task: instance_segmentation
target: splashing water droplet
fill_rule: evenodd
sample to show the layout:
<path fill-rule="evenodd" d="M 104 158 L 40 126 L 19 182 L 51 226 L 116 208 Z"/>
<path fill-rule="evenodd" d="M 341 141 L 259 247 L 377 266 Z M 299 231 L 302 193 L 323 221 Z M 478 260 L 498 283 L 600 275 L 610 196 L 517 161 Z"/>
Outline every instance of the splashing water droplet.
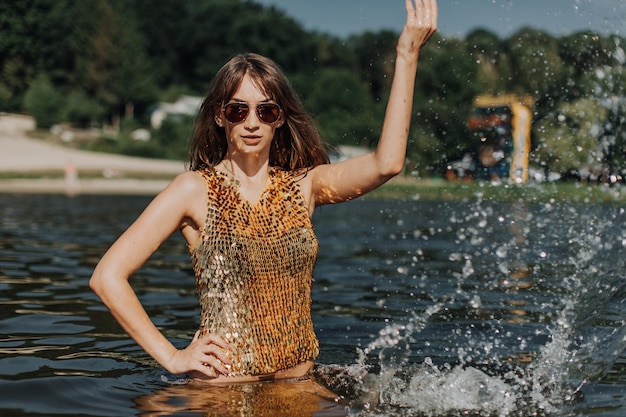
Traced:
<path fill-rule="evenodd" d="M 479 295 L 474 295 L 470 301 L 470 306 L 475 309 L 477 309 L 481 307 L 482 303 Z"/>

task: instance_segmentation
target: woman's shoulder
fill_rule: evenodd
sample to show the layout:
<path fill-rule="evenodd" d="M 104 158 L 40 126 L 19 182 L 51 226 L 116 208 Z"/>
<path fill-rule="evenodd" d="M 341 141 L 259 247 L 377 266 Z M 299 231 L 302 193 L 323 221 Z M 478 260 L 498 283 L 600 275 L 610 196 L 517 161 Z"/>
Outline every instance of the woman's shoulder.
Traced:
<path fill-rule="evenodd" d="M 206 189 L 206 181 L 203 172 L 194 170 L 190 171 L 186 171 L 177 175 L 172 181 L 168 187 L 171 188 L 180 194 L 188 194 L 195 195 L 199 192 Z"/>

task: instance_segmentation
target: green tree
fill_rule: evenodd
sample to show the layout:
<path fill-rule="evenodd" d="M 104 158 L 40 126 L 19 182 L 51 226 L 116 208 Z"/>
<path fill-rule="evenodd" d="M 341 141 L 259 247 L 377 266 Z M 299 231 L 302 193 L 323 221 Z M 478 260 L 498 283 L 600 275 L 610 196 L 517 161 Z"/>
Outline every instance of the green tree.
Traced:
<path fill-rule="evenodd" d="M 338 38 L 324 34 L 314 34 L 309 38 L 314 42 L 315 48 L 312 59 L 312 64 L 301 68 L 297 73 L 313 73 L 319 69 L 328 68 L 358 69 L 357 57 L 353 51 L 346 44 L 346 42 Z M 290 68 L 289 72 L 294 72 Z"/>
<path fill-rule="evenodd" d="M 542 114 L 547 114 L 553 110 L 561 93 L 565 67 L 559 52 L 559 44 L 557 39 L 545 32 L 529 28 L 525 28 L 517 32 L 508 39 L 506 43 L 511 59 L 511 69 L 509 91 L 521 96 L 530 95 L 537 101 L 537 110 Z"/>
<path fill-rule="evenodd" d="M 106 111 L 98 101 L 88 96 L 83 89 L 76 88 L 70 91 L 65 100 L 63 109 L 66 121 L 74 124 L 79 127 L 86 128 L 92 126 L 98 126 L 106 115 Z"/>
<path fill-rule="evenodd" d="M 422 53 L 422 59 L 418 70 L 412 127 L 414 131 L 421 132 L 420 138 L 416 138 L 415 142 L 410 144 L 409 154 L 423 154 L 422 160 L 428 161 L 428 165 L 420 167 L 421 172 L 441 172 L 449 159 L 458 159 L 470 147 L 469 136 L 466 132 L 466 120 L 469 115 L 473 99 L 477 92 L 476 87 L 470 80 L 474 80 L 477 70 L 477 65 L 474 59 L 465 52 L 466 46 L 463 41 L 454 38 L 446 39 L 437 36 L 427 44 Z"/>
<path fill-rule="evenodd" d="M 588 71 L 598 66 L 610 65 L 612 48 L 607 39 L 594 32 L 587 31 L 577 33 L 563 37 L 558 42 L 559 53 L 568 70 L 568 76 L 573 77 L 578 77 L 582 76 Z"/>
<path fill-rule="evenodd" d="M 5 92 L 5 110 L 15 111 L 21 106 L 23 97 L 31 81 L 36 77 L 38 64 L 44 44 L 36 35 L 40 32 L 37 25 L 40 20 L 44 19 L 50 10 L 51 6 L 41 1 L 23 1 L 19 2 L 0 2 L 0 84 Z"/>
<path fill-rule="evenodd" d="M 0 90 L 2 93 L 2 100 L 0 103 L 0 111 L 17 111 L 21 110 L 24 95 L 35 73 L 34 67 L 30 66 L 20 57 L 10 57 L 3 60 L 0 70 Z"/>
<path fill-rule="evenodd" d="M 467 54 L 475 60 L 477 64 L 477 71 L 473 83 L 481 94 L 500 94 L 508 91 L 508 81 L 511 70 L 511 66 L 510 57 L 507 53 L 503 41 L 495 34 L 485 29 L 476 29 L 468 34 L 465 40 L 466 50 Z"/>
<path fill-rule="evenodd" d="M 314 116 L 322 135 L 327 142 L 334 145 L 353 145 L 370 146 L 377 141 L 380 131 L 382 119 L 378 113 L 366 85 L 347 70 L 328 69 L 319 71 L 314 83 L 309 84 L 309 90 L 305 92 L 305 104 L 307 108 Z"/>
<path fill-rule="evenodd" d="M 5 110 L 18 111 L 23 97 L 30 84 L 41 72 L 45 72 L 52 83 L 57 86 L 74 85 L 80 76 L 80 72 L 76 66 L 76 59 L 85 48 L 86 41 L 84 23 L 88 19 L 90 10 L 87 6 L 91 2 L 76 2 L 69 0 L 26 0 L 24 1 L 0 2 L 0 84 L 8 94 Z"/>
<path fill-rule="evenodd" d="M 114 124 L 118 124 L 120 114 L 124 114 L 128 117 L 133 118 L 135 103 L 149 104 L 156 96 L 150 65 L 143 48 L 145 40 L 135 27 L 132 13 L 124 8 L 122 3 L 109 2 L 105 0 L 100 0 L 92 3 L 93 7 L 98 9 L 99 18 L 95 28 L 95 33 L 89 50 L 84 59 L 84 78 L 82 83 L 86 90 L 88 95 L 97 98 L 108 110 Z"/>
<path fill-rule="evenodd" d="M 0 111 L 5 110 L 9 110 L 11 106 L 10 107 L 10 103 L 12 96 L 11 92 L 8 88 L 4 83 L 0 82 Z"/>
<path fill-rule="evenodd" d="M 572 175 L 576 176 L 585 170 L 597 167 L 602 165 L 603 155 L 599 140 L 604 133 L 602 121 L 606 119 L 607 111 L 594 98 L 582 98 L 572 102 L 561 102 L 552 117 L 545 117 L 537 123 L 535 137 L 538 143 L 533 154 L 534 163 L 549 172 L 555 172 L 568 176 Z"/>
<path fill-rule="evenodd" d="M 62 93 L 55 88 L 50 81 L 48 76 L 44 74 L 40 74 L 27 91 L 24 98 L 24 107 L 33 117 L 38 128 L 45 129 L 61 122 L 62 118 L 63 97 Z"/>
<path fill-rule="evenodd" d="M 185 76 L 188 72 L 190 63 L 185 61 L 182 51 L 186 51 L 188 39 L 186 34 L 194 29 L 202 31 L 202 27 L 194 28 L 187 27 L 191 19 L 189 12 L 189 1 L 183 0 L 160 0 L 156 2 L 152 0 L 127 0 L 126 7 L 133 10 L 136 21 L 137 29 L 143 35 L 145 42 L 144 50 L 150 61 L 150 72 L 157 85 L 164 90 L 174 85 L 184 85 L 188 83 Z"/>
<path fill-rule="evenodd" d="M 360 35 L 353 36 L 348 40 L 348 45 L 355 57 L 359 76 L 369 87 L 372 96 L 376 101 L 385 100 L 388 95 L 393 75 L 395 58 L 395 49 L 398 35 L 394 32 L 390 31 L 381 31 L 379 32 L 366 32 Z"/>
<path fill-rule="evenodd" d="M 316 38 L 305 31 L 300 24 L 277 9 L 264 7 L 254 2 L 225 0 L 188 0 L 179 3 L 181 10 L 174 20 L 180 22 L 177 35 L 173 36 L 173 40 L 164 44 L 165 49 L 175 47 L 176 65 L 173 70 L 180 73 L 179 83 L 186 84 L 192 91 L 204 91 L 215 74 L 227 59 L 236 53 L 253 52 L 271 57 L 288 72 L 308 71 L 315 66 Z M 140 26 L 145 28 L 148 24 L 144 21 Z M 154 31 L 159 29 L 155 27 L 148 35 Z"/>
<path fill-rule="evenodd" d="M 164 157 L 171 159 L 187 160 L 187 147 L 188 141 L 192 134 L 193 126 L 193 118 L 188 116 L 181 116 L 176 118 L 172 117 L 166 119 L 159 130 L 154 133 L 150 145 L 157 146 L 164 150 Z"/>
<path fill-rule="evenodd" d="M 604 154 L 604 161 L 609 173 L 613 174 L 618 173 L 626 177 L 626 73 L 626 53 L 623 49 L 626 45 L 623 38 L 615 36 L 606 39 L 605 54 L 610 56 L 610 60 L 603 62 L 592 71 L 587 72 L 587 77 L 592 78 L 593 92 L 598 101 L 606 110 L 606 119 L 602 121 L 603 125 L 603 133 L 600 137 L 600 145 Z"/>

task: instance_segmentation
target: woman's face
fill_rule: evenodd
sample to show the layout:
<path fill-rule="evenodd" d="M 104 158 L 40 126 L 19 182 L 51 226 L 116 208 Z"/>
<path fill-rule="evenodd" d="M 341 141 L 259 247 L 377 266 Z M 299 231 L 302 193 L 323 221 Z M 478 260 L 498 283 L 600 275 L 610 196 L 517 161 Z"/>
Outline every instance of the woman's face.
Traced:
<path fill-rule="evenodd" d="M 265 95 L 252 81 L 249 76 L 245 75 L 239 87 L 231 99 L 226 102 L 220 112 L 215 117 L 215 121 L 219 126 L 224 127 L 228 144 L 228 151 L 230 155 L 237 154 L 248 156 L 269 157 L 269 152 L 276 128 L 281 126 L 284 121 L 284 113 L 277 107 L 275 102 Z"/>

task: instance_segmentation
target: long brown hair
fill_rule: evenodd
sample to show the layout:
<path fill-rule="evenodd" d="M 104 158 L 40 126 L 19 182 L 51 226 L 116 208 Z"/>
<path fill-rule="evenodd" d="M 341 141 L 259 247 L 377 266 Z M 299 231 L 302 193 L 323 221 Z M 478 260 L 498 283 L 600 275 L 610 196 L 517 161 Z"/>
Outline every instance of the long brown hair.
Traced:
<path fill-rule="evenodd" d="M 318 130 L 303 106 L 295 91 L 279 66 L 269 58 L 249 53 L 234 56 L 218 71 L 200 108 L 189 145 L 190 170 L 195 170 L 204 165 L 214 166 L 220 163 L 226 155 L 227 141 L 224 128 L 217 125 L 214 117 L 221 112 L 222 106 L 234 96 L 246 73 L 263 93 L 280 105 L 284 112 L 285 122 L 283 126 L 277 129 L 271 146 L 269 164 L 289 171 L 302 171 L 330 161 Z"/>

